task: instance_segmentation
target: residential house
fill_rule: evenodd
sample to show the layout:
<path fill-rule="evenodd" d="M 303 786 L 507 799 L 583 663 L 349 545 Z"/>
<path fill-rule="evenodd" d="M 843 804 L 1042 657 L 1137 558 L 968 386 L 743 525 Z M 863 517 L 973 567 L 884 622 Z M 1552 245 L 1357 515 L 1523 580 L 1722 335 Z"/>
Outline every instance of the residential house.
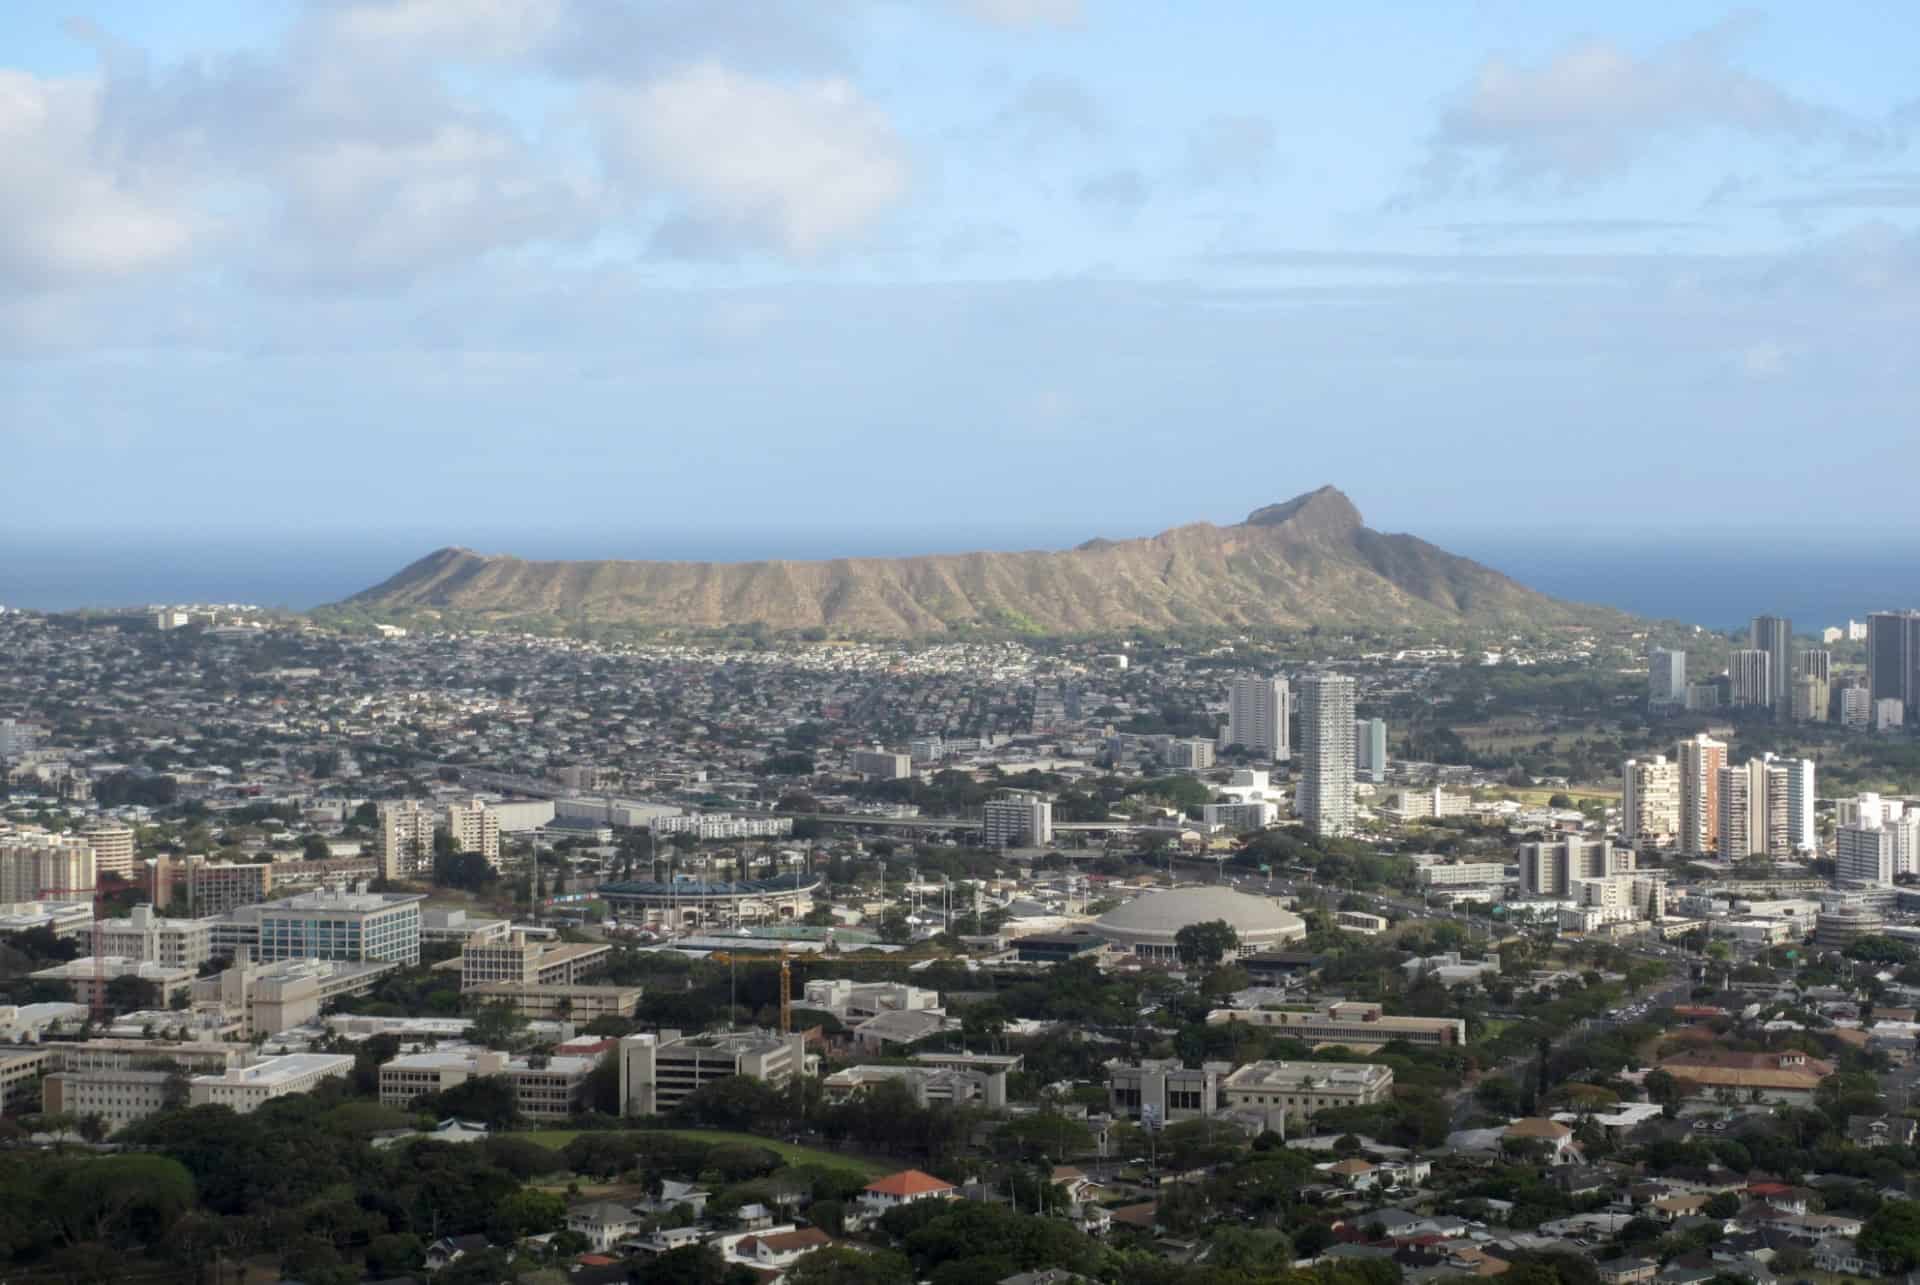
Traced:
<path fill-rule="evenodd" d="M 611 1201 L 594 1201 L 569 1207 L 566 1216 L 566 1228 L 586 1238 L 593 1250 L 603 1252 L 630 1236 L 639 1234 L 646 1217 L 628 1206 Z"/>
<path fill-rule="evenodd" d="M 789 1225 L 787 1229 L 757 1232 L 738 1241 L 732 1246 L 731 1257 L 759 1269 L 783 1271 L 805 1254 L 832 1244 L 831 1238 L 818 1227 L 794 1228 Z"/>
<path fill-rule="evenodd" d="M 1576 1164 L 1580 1158 L 1579 1150 L 1573 1140 L 1573 1130 L 1566 1125 L 1551 1119 L 1534 1117 L 1515 1120 L 1502 1133 L 1503 1144 L 1510 1142 L 1536 1142 L 1545 1144 L 1545 1160 L 1550 1165 Z"/>
<path fill-rule="evenodd" d="M 1852 1237 L 1833 1236 L 1822 1240 L 1812 1250 L 1813 1265 L 1821 1271 L 1837 1274 L 1856 1276 L 1874 1276 L 1880 1274 L 1877 1262 L 1863 1254 Z"/>
<path fill-rule="evenodd" d="M 1887 1146 L 1910 1147 L 1914 1145 L 1918 1123 L 1911 1118 L 1890 1116 L 1877 1117 L 1865 1116 L 1850 1116 L 1847 1128 L 1849 1140 L 1857 1146 L 1872 1148 Z"/>
<path fill-rule="evenodd" d="M 860 1202 L 864 1211 L 877 1215 L 893 1208 L 927 1199 L 953 1199 L 958 1192 L 954 1184 L 921 1171 L 911 1169 L 886 1176 L 868 1185 L 861 1194 Z"/>
<path fill-rule="evenodd" d="M 1652 1281 L 1659 1271 L 1659 1264 L 1650 1260 L 1629 1257 L 1603 1261 L 1595 1265 L 1599 1280 L 1605 1285 L 1640 1285 L 1644 1282 Z"/>

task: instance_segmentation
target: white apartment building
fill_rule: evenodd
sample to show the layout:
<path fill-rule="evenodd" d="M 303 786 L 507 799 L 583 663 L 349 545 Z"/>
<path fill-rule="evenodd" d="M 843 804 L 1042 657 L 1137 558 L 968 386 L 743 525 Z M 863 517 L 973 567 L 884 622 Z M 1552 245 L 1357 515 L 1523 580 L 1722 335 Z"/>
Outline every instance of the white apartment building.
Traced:
<path fill-rule="evenodd" d="M 1756 648 L 1734 650 L 1730 655 L 1728 673 L 1731 680 L 1731 704 L 1738 706 L 1766 706 L 1771 704 L 1771 657 L 1768 651 Z"/>
<path fill-rule="evenodd" d="M 230 1068 L 219 1074 L 195 1076 L 189 1081 L 189 1101 L 192 1106 L 213 1105 L 226 1106 L 238 1114 L 248 1114 L 272 1098 L 310 1091 L 327 1078 L 347 1076 L 353 1071 L 355 1059 L 352 1055 L 300 1053 L 269 1058 L 249 1066 Z"/>
<path fill-rule="evenodd" d="M 1505 881 L 1505 866 L 1500 862 L 1433 861 L 1419 864 L 1415 872 L 1417 882 L 1422 888 L 1443 889 L 1465 887 L 1499 887 Z"/>
<path fill-rule="evenodd" d="M 1792 688 L 1792 713 L 1794 720 L 1802 722 L 1827 722 L 1830 701 L 1830 679 L 1807 675 L 1803 675 L 1794 680 Z"/>
<path fill-rule="evenodd" d="M 1040 795 L 1026 792 L 1009 792 L 1005 796 L 987 801 L 983 809 L 982 829 L 984 846 L 991 848 L 1018 847 L 1043 847 L 1051 843 L 1053 838 L 1052 802 Z"/>
<path fill-rule="evenodd" d="M 662 838 L 678 833 L 688 833 L 702 839 L 772 838 L 791 835 L 794 820 L 789 816 L 744 816 L 716 813 L 699 813 L 658 816 L 650 824 L 655 837 Z"/>
<path fill-rule="evenodd" d="M 1895 833 L 1891 826 L 1862 823 L 1838 827 L 1835 837 L 1835 878 L 1842 881 L 1891 885 L 1896 870 Z"/>
<path fill-rule="evenodd" d="M 1868 687 L 1844 687 L 1840 693 L 1840 720 L 1843 727 L 1853 730 L 1867 730 L 1872 724 L 1872 699 Z"/>
<path fill-rule="evenodd" d="M 91 899 L 96 885 L 95 857 L 91 845 L 81 838 L 35 831 L 16 831 L 0 836 L 0 903 L 14 904 L 28 902 Z"/>
<path fill-rule="evenodd" d="M 849 756 L 849 768 L 867 780 L 880 781 L 906 779 L 913 775 L 912 757 L 911 753 L 894 753 L 876 749 L 854 750 Z"/>
<path fill-rule="evenodd" d="M 0 760 L 23 756 L 34 748 L 37 736 L 34 726 L 10 718 L 0 720 Z"/>
<path fill-rule="evenodd" d="M 1666 842 L 1680 831 L 1680 776 L 1678 764 L 1659 754 L 1650 759 L 1628 759 L 1622 769 L 1622 836 L 1630 846 Z"/>
<path fill-rule="evenodd" d="M 476 796 L 467 802 L 450 804 L 448 808 L 448 829 L 455 851 L 480 854 L 492 867 L 498 868 L 500 861 L 500 819 L 484 799 Z M 430 834 L 428 853 L 432 853 Z"/>
<path fill-rule="evenodd" d="M 1216 748 L 1214 742 L 1201 738 L 1173 739 L 1167 746 L 1165 760 L 1169 768 L 1199 771 L 1213 768 L 1216 760 Z"/>
<path fill-rule="evenodd" d="M 1570 890 L 1577 907 L 1599 911 L 1598 922 L 1606 924 L 1664 918 L 1666 911 L 1664 880 L 1633 874 L 1621 874 L 1598 878 L 1575 879 Z"/>
<path fill-rule="evenodd" d="M 1355 743 L 1355 769 L 1357 778 L 1376 784 L 1386 781 L 1388 762 L 1385 720 L 1377 718 L 1356 720 L 1354 725 Z"/>
<path fill-rule="evenodd" d="M 1229 689 L 1225 744 L 1239 744 L 1252 755 L 1274 761 L 1287 761 L 1291 755 L 1290 726 L 1292 703 L 1288 681 L 1283 677 L 1262 677 L 1241 674 L 1233 679 Z"/>
<path fill-rule="evenodd" d="M 196 968 L 213 956 L 212 939 L 216 917 L 190 919 L 158 917 L 150 904 L 134 906 L 127 919 L 103 919 L 97 927 L 97 947 L 103 954 L 159 963 L 172 967 Z"/>
<path fill-rule="evenodd" d="M 1275 803 L 1263 801 L 1215 803 L 1203 805 L 1203 821 L 1209 827 L 1218 826 L 1233 832 L 1249 832 L 1259 830 L 1271 825 L 1278 819 L 1278 808 Z"/>
<path fill-rule="evenodd" d="M 1678 650 L 1655 649 L 1649 654 L 1648 677 L 1648 703 L 1656 708 L 1681 706 L 1685 704 L 1687 684 L 1686 671 L 1686 652 Z"/>
<path fill-rule="evenodd" d="M 432 809 L 418 800 L 406 799 L 379 804 L 381 831 L 379 855 L 383 877 L 390 880 L 405 879 L 432 868 L 435 819 Z"/>
<path fill-rule="evenodd" d="M 1300 680 L 1300 715 L 1303 762 L 1297 811 L 1311 833 L 1320 836 L 1345 836 L 1355 829 L 1354 709 L 1356 685 L 1351 677 L 1329 673 L 1313 673 Z"/>
<path fill-rule="evenodd" d="M 1896 730 L 1903 726 L 1905 707 L 1904 702 L 1896 698 L 1883 698 L 1873 702 L 1873 726 L 1875 731 L 1883 733 Z"/>
<path fill-rule="evenodd" d="M 90 822 L 80 830 L 79 835 L 93 849 L 95 874 L 116 874 L 131 882 L 135 877 L 135 833 L 129 826 L 101 819 Z"/>

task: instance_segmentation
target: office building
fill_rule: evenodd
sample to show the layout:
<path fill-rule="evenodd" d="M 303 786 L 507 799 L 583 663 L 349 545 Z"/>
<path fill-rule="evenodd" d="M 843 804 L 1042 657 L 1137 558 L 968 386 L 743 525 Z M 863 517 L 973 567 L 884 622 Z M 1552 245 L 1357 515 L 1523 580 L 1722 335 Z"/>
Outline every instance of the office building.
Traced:
<path fill-rule="evenodd" d="M 455 852 L 480 854 L 491 867 L 499 868 L 500 860 L 500 819 L 484 800 L 476 796 L 465 803 L 455 803 L 448 806 L 448 830 Z"/>
<path fill-rule="evenodd" d="M 1049 845 L 1053 839 L 1052 802 L 1043 796 L 1028 792 L 1009 792 L 999 798 L 988 800 L 983 807 L 982 829 L 984 845 L 989 848 L 1024 847 L 1043 847 Z"/>
<path fill-rule="evenodd" d="M 504 1004 L 532 1020 L 565 1020 L 581 1028 L 601 1017 L 632 1018 L 643 993 L 641 986 L 574 984 L 532 984 L 508 982 L 486 982 L 475 985 L 466 992 L 470 999 L 482 1004 Z"/>
<path fill-rule="evenodd" d="M 945 758 L 945 749 L 942 737 L 936 735 L 912 738 L 908 743 L 909 755 L 913 762 L 937 762 Z"/>
<path fill-rule="evenodd" d="M 1106 1063 L 1110 1109 L 1116 1118 L 1140 1120 L 1151 1126 L 1214 1116 L 1219 1109 L 1222 1076 L 1232 1068 L 1231 1062 L 1208 1062 L 1197 1068 L 1188 1068 L 1177 1058 L 1143 1060 L 1134 1064 L 1116 1059 Z"/>
<path fill-rule="evenodd" d="M 1380 1004 L 1356 1001 L 1336 1001 L 1317 1009 L 1264 1008 L 1211 1010 L 1207 1017 L 1208 1024 L 1243 1023 L 1281 1030 L 1308 1044 L 1334 1044 L 1368 1050 L 1397 1041 L 1428 1047 L 1453 1047 L 1466 1043 L 1464 1019 L 1386 1016 Z"/>
<path fill-rule="evenodd" d="M 1354 727 L 1355 743 L 1355 772 L 1358 779 L 1377 784 L 1385 782 L 1387 774 L 1386 724 L 1381 718 L 1356 720 Z"/>
<path fill-rule="evenodd" d="M 844 1102 L 862 1092 L 883 1084 L 900 1085 L 918 1106 L 960 1106 L 972 1104 L 996 1110 L 1006 1107 L 1006 1072 L 970 1070 L 942 1067 L 862 1064 L 846 1068 L 826 1077 L 821 1084 L 826 1098 L 831 1103 Z"/>
<path fill-rule="evenodd" d="M 1876 705 L 1883 700 L 1899 701 L 1905 710 L 1920 715 L 1920 612 L 1909 611 L 1877 612 L 1870 615 L 1867 624 L 1868 661 L 1867 674 L 1871 702 Z"/>
<path fill-rule="evenodd" d="M 1648 675 L 1648 700 L 1651 707 L 1661 709 L 1686 705 L 1687 696 L 1686 653 L 1680 650 L 1655 649 L 1649 654 Z"/>
<path fill-rule="evenodd" d="M 1229 1109 L 1271 1113 L 1278 1108 L 1288 1117 L 1310 1121 L 1320 1109 L 1370 1105 L 1389 1100 L 1394 1078 L 1392 1068 L 1377 1063 L 1257 1061 L 1236 1068 L 1221 1083 L 1221 1093 Z"/>
<path fill-rule="evenodd" d="M 379 854 L 383 876 L 390 880 L 405 879 L 432 869 L 434 817 L 432 809 L 417 800 L 407 799 L 379 804 L 381 831 Z"/>
<path fill-rule="evenodd" d="M 1187 738 L 1171 740 L 1166 749 L 1165 762 L 1170 768 L 1194 771 L 1210 770 L 1216 763 L 1216 747 L 1214 742 L 1203 738 Z"/>
<path fill-rule="evenodd" d="M 1679 742 L 1676 751 L 1680 780 L 1680 848 L 1684 855 L 1696 856 L 1717 852 L 1719 845 L 1719 770 L 1726 765 L 1726 744 L 1702 733 Z"/>
<path fill-rule="evenodd" d="M 33 980 L 63 984 L 69 988 L 76 1003 L 92 1006 L 96 1001 L 104 1007 L 108 1002 L 112 983 L 123 977 L 133 977 L 147 984 L 147 996 L 139 1003 L 128 1007 L 170 1008 L 176 999 L 189 995 L 195 976 L 193 967 L 164 965 L 153 961 L 114 956 L 96 957 L 89 955 L 36 971 L 29 975 Z"/>
<path fill-rule="evenodd" d="M 1627 760 L 1622 770 L 1622 837 L 1631 846 L 1666 843 L 1680 831 L 1680 776 L 1678 764 L 1659 754 L 1648 759 Z"/>
<path fill-rule="evenodd" d="M 1896 873 L 1895 833 L 1892 827 L 1876 823 L 1868 823 L 1864 817 L 1860 823 L 1840 826 L 1835 833 L 1835 877 L 1840 881 L 1877 884 L 1891 884 Z"/>
<path fill-rule="evenodd" d="M 1804 675 L 1794 680 L 1792 713 L 1794 720 L 1802 722 L 1827 722 L 1830 703 L 1830 688 L 1828 679 Z"/>
<path fill-rule="evenodd" d="M 441 1047 L 437 1049 L 398 1056 L 382 1065 L 379 1072 L 379 1095 L 382 1105 L 405 1109 L 423 1096 L 445 1092 L 472 1079 L 503 1077 L 512 1085 L 516 1109 L 529 1119 L 566 1119 L 583 1107 L 588 1079 L 599 1057 L 566 1055 L 517 1057 L 505 1053 L 471 1046 Z"/>
<path fill-rule="evenodd" d="M 259 928 L 256 957 L 263 962 L 300 958 L 364 961 L 371 960 L 419 963 L 420 895 L 317 891 L 257 906 Z"/>
<path fill-rule="evenodd" d="M 36 740 L 36 729 L 30 725 L 11 718 L 0 719 L 0 761 L 25 755 L 34 748 Z"/>
<path fill-rule="evenodd" d="M 1899 729 L 1903 725 L 1906 706 L 1900 701 L 1893 698 L 1882 698 L 1875 701 L 1873 707 L 1873 727 L 1876 732 L 1885 733 Z"/>
<path fill-rule="evenodd" d="M 249 1066 L 231 1067 L 221 1073 L 196 1076 L 189 1081 L 189 1102 L 191 1106 L 222 1105 L 239 1114 L 248 1114 L 273 1098 L 308 1092 L 327 1079 L 350 1076 L 356 1059 L 350 1054 L 293 1053 L 264 1059 Z"/>
<path fill-rule="evenodd" d="M 764 1030 L 746 1030 L 683 1037 L 677 1030 L 623 1037 L 618 1046 L 621 1115 L 665 1115 L 703 1085 L 725 1078 L 743 1075 L 781 1089 L 795 1076 L 806 1073 L 805 1036 L 799 1033 L 786 1035 Z"/>
<path fill-rule="evenodd" d="M 1575 835 L 1558 840 L 1522 844 L 1519 852 L 1520 892 L 1522 897 L 1564 897 L 1570 895 L 1573 880 L 1605 877 L 1611 873 L 1634 870 L 1634 854 L 1628 849 L 1613 849 L 1606 839 L 1586 839 Z"/>
<path fill-rule="evenodd" d="M 212 936 L 216 918 L 169 918 L 157 916 L 150 903 L 134 906 L 126 919 L 107 919 L 100 921 L 97 929 L 96 945 L 100 953 L 194 969 L 212 957 Z"/>
<path fill-rule="evenodd" d="M 1790 619 L 1768 615 L 1753 618 L 1750 630 L 1750 647 L 1768 655 L 1766 699 L 1762 702 L 1774 711 L 1777 718 L 1786 718 L 1790 708 L 1790 683 L 1795 670 L 1793 658 L 1792 625 Z"/>
<path fill-rule="evenodd" d="M 1731 685 L 1730 704 L 1739 707 L 1763 707 L 1769 705 L 1771 689 L 1771 659 L 1768 651 L 1757 649 L 1740 649 L 1730 653 L 1728 673 Z"/>
<path fill-rule="evenodd" d="M 576 984 L 607 965 L 612 947 L 604 943 L 565 943 L 541 941 L 516 930 L 503 940 L 477 937 L 468 941 L 461 957 L 462 990 L 471 990 L 489 982 L 540 986 Z"/>
<path fill-rule="evenodd" d="M 341 997 L 364 994 L 372 990 L 378 980 L 400 966 L 391 960 L 358 962 L 297 958 L 265 963 L 243 958 L 214 976 L 194 981 L 191 994 L 195 1004 L 213 1005 L 242 1019 L 242 1033 L 249 1038 L 257 1034 L 273 1035 L 317 1020 L 327 1005 Z"/>
<path fill-rule="evenodd" d="M 184 867 L 188 906 L 191 914 L 217 916 L 245 906 L 259 904 L 269 899 L 273 885 L 273 866 L 269 863 L 210 863 L 188 857 Z"/>
<path fill-rule="evenodd" d="M 1847 686 L 1840 690 L 1840 720 L 1843 727 L 1850 730 L 1863 731 L 1869 729 L 1872 723 L 1872 700 L 1869 688 L 1857 686 Z"/>
<path fill-rule="evenodd" d="M 11 904 L 33 902 L 90 899 L 95 891 L 96 875 L 94 853 L 90 844 L 78 837 L 35 831 L 17 831 L 0 836 L 0 903 Z"/>
<path fill-rule="evenodd" d="M 1306 675 L 1300 682 L 1300 707 L 1302 766 L 1298 811 L 1303 824 L 1316 836 L 1341 836 L 1353 833 L 1355 823 L 1354 782 L 1354 723 L 1355 681 L 1350 677 L 1327 672 Z"/>
<path fill-rule="evenodd" d="M 849 756 L 849 768 L 866 780 L 873 781 L 901 780 L 911 778 L 913 774 L 913 758 L 911 753 L 894 753 L 876 749 L 854 750 Z"/>
<path fill-rule="evenodd" d="M 1288 761 L 1291 755 L 1290 723 L 1292 703 L 1288 681 L 1283 677 L 1262 677 L 1242 675 L 1233 679 L 1229 692 L 1226 744 L 1240 746 L 1256 758 L 1274 761 Z"/>

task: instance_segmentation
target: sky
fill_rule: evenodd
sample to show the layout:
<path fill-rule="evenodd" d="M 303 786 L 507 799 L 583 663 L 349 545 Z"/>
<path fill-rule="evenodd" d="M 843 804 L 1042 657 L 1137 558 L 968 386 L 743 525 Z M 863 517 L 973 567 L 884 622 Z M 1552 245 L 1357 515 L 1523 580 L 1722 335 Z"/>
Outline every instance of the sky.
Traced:
<path fill-rule="evenodd" d="M 1911 6 L 1465 3 L 1292 5 L 1263 0 L 631 0 L 25 0 L 0 7 L 0 536 L 142 541 L 345 537 L 685 556 L 1003 547 L 1222 521 L 1326 483 L 1345 489 L 1373 526 L 1442 538 L 1549 533 L 1570 539 L 1920 540 L 1920 359 L 1920 17 Z"/>

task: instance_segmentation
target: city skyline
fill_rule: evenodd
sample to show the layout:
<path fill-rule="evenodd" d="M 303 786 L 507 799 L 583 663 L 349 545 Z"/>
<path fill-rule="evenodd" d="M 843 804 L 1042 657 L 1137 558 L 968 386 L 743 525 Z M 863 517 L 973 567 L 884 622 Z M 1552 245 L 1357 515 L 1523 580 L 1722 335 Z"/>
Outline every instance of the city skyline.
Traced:
<path fill-rule="evenodd" d="M 8 200 L 0 205 L 0 384 L 13 485 L 0 531 L 246 534 L 431 529 L 425 549 L 492 531 L 665 532 L 713 522 L 715 496 L 796 544 L 848 527 L 838 496 L 857 460 L 861 531 L 959 532 L 1139 534 L 1207 515 L 1219 521 L 1322 481 L 1348 487 L 1380 527 L 1443 540 L 1467 529 L 1598 534 L 1751 528 L 1749 495 L 1816 423 L 1847 422 L 1849 451 L 1799 461 L 1796 528 L 1910 541 L 1915 519 L 1858 506 L 1852 478 L 1913 468 L 1906 324 L 1920 298 L 1904 15 L 1861 4 L 1767 13 L 1631 4 L 1584 16 L 1507 4 L 1296 15 L 1250 3 L 1170 24 L 1156 7 L 1068 0 L 771 5 L 355 0 L 163 7 L 99 0 L 66 16 L 24 5 L 4 13 Z M 1200 450 L 1285 463 L 1212 486 L 1204 506 L 1161 480 Z"/>

